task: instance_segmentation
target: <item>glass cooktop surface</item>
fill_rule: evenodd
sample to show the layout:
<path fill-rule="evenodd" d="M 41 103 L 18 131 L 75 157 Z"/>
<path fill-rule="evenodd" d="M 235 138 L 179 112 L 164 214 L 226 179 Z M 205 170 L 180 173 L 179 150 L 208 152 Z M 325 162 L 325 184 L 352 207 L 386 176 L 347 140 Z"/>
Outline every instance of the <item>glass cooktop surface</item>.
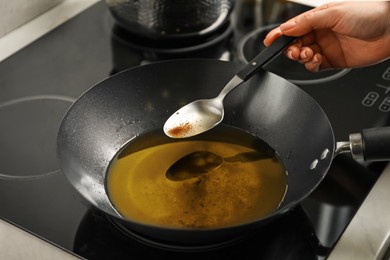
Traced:
<path fill-rule="evenodd" d="M 158 47 L 158 43 L 137 38 L 129 34 L 115 23 L 104 2 L 100 2 L 58 27 L 0 63 L 0 217 L 81 257 L 88 259 L 153 259 L 178 258 L 197 259 L 202 258 L 249 259 L 254 256 L 258 259 L 321 259 L 327 256 L 376 180 L 384 166 L 380 163 L 359 163 L 346 155 L 336 156 L 324 180 L 316 190 L 298 206 L 270 224 L 235 240 L 199 248 L 181 247 L 152 240 L 122 229 L 105 214 L 87 203 L 70 184 L 60 169 L 56 154 L 56 141 L 58 129 L 63 116 L 74 101 L 88 89 L 104 79 L 122 70 L 161 60 L 183 58 L 212 58 L 244 63 L 261 48 L 261 38 L 267 30 L 290 17 L 308 9 L 308 7 L 290 3 L 280 3 L 276 6 L 253 6 L 252 1 L 237 1 L 230 22 L 207 40 L 188 45 Z M 337 70 L 312 74 L 302 69 L 299 64 L 290 62 L 281 54 L 267 65 L 266 69 L 291 81 L 309 93 L 322 106 L 334 127 L 336 141 L 346 141 L 349 134 L 365 128 L 389 125 L 390 97 L 390 60 L 373 66 L 350 70 Z M 261 7 L 264 13 L 260 20 L 255 9 Z"/>

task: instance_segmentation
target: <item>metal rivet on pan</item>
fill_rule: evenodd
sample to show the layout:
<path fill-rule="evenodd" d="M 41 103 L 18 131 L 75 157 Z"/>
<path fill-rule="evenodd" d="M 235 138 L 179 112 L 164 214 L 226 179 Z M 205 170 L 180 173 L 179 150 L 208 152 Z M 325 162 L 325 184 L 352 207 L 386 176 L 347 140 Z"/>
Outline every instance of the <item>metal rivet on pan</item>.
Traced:
<path fill-rule="evenodd" d="M 313 161 L 310 165 L 310 170 L 314 170 L 317 166 L 319 161 L 317 160 L 319 159 L 317 159 L 313 160 Z"/>
<path fill-rule="evenodd" d="M 322 153 L 320 157 L 321 161 L 322 160 L 328 157 L 328 156 L 330 152 L 330 150 L 326 148 Z"/>
<path fill-rule="evenodd" d="M 254 66 L 258 64 L 254 61 L 255 62 L 252 62 L 253 67 Z"/>

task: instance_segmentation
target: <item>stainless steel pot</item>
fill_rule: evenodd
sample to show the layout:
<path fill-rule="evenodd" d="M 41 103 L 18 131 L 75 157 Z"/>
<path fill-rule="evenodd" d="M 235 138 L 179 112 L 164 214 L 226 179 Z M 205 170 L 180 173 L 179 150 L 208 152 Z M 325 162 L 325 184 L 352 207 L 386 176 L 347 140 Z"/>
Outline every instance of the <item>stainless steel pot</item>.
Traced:
<path fill-rule="evenodd" d="M 119 24 L 130 32 L 146 38 L 159 39 L 176 38 L 197 36 L 209 34 L 221 27 L 227 20 L 234 4 L 234 0 L 199 0 L 195 1 L 187 0 L 145 0 L 141 1 L 133 0 L 105 0 L 106 4 L 117 22 Z"/>

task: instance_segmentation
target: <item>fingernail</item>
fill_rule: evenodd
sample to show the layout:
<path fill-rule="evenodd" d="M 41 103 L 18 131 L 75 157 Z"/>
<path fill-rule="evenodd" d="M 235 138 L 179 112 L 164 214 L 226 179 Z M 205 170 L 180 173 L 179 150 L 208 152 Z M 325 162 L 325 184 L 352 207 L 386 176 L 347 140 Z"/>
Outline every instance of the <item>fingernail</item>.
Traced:
<path fill-rule="evenodd" d="M 292 52 L 290 49 L 287 53 L 287 56 L 288 58 L 293 60 Z"/>
<path fill-rule="evenodd" d="M 289 20 L 291 21 L 287 21 L 287 22 L 280 25 L 280 29 L 283 31 L 286 31 L 291 29 L 295 27 L 296 26 L 296 22 L 293 20 Z"/>
<path fill-rule="evenodd" d="M 303 50 L 301 53 L 301 58 L 306 59 L 307 57 L 306 50 Z"/>
<path fill-rule="evenodd" d="M 315 55 L 312 60 L 312 63 L 316 65 L 313 70 L 313 72 L 319 72 L 320 68 L 320 65 L 319 60 L 317 55 Z"/>

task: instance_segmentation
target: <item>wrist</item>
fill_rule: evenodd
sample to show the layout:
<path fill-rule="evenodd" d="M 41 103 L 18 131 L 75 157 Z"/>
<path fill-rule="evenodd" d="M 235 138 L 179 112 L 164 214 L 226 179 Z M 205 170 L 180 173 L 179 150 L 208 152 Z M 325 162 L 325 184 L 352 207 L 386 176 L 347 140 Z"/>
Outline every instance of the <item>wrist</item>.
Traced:
<path fill-rule="evenodd" d="M 390 19 L 390 0 L 386 0 L 385 3 L 385 10 L 386 8 L 384 20 L 385 22 L 385 27 L 386 29 L 384 35 L 384 44 L 385 48 L 387 51 L 387 58 L 389 58 L 390 56 Z M 387 46 L 389 47 L 386 47 Z"/>

